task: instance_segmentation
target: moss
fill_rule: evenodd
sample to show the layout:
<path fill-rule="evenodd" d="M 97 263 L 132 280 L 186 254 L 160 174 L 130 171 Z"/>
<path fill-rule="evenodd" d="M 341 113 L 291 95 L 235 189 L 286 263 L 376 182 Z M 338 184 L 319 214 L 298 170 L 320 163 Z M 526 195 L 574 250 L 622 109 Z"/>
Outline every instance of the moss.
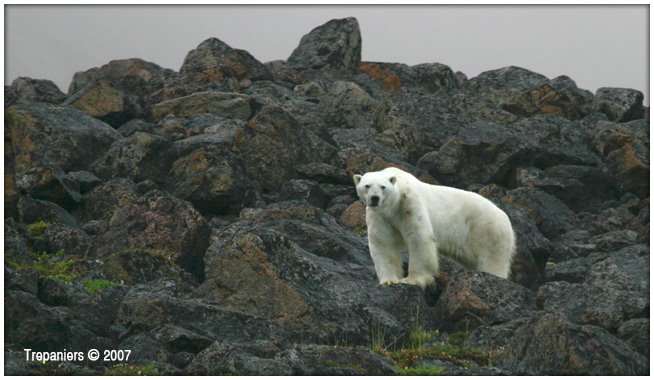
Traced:
<path fill-rule="evenodd" d="M 425 345 L 439 334 L 437 330 L 427 330 L 417 324 L 412 330 L 403 348 L 397 350 L 389 351 L 387 347 L 383 347 L 384 334 L 373 340 L 373 351 L 391 360 L 396 366 L 401 375 L 443 375 L 446 370 L 435 367 L 427 367 L 417 365 L 424 360 L 437 360 L 446 361 L 464 368 L 492 366 L 493 361 L 502 352 L 495 350 L 487 351 L 472 347 L 463 346 L 469 335 L 467 332 L 454 333 L 449 336 L 448 344 L 441 344 Z"/>
<path fill-rule="evenodd" d="M 48 223 L 45 222 L 41 220 L 29 225 L 27 228 L 27 232 L 30 236 L 39 238 L 44 236 L 45 231 L 48 227 Z"/>
<path fill-rule="evenodd" d="M 105 375 L 112 376 L 158 376 L 159 374 L 157 368 L 151 364 L 143 366 L 142 365 L 138 365 L 118 364 L 108 369 L 105 373 Z"/>
<path fill-rule="evenodd" d="M 74 267 L 78 264 L 79 260 L 75 259 L 63 259 L 65 252 L 61 250 L 54 254 L 40 253 L 32 253 L 30 254 L 34 261 L 30 263 L 19 263 L 9 259 L 5 259 L 5 263 L 6 263 L 15 269 L 35 269 L 41 276 L 51 278 L 67 282 L 71 282 L 79 276 Z"/>
<path fill-rule="evenodd" d="M 85 287 L 89 294 L 93 294 L 101 290 L 111 288 L 117 284 L 109 280 L 105 279 L 90 279 L 83 282 L 84 287 Z"/>

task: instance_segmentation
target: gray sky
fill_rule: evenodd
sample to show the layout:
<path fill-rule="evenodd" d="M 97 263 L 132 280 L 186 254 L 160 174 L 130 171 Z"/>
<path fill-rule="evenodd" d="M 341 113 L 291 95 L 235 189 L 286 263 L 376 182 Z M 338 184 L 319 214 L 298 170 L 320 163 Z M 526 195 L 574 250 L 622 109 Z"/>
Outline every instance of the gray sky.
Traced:
<path fill-rule="evenodd" d="M 52 80 L 66 93 L 75 72 L 101 66 L 114 59 L 139 58 L 179 71 L 187 52 L 209 37 L 217 37 L 233 47 L 246 50 L 262 62 L 287 58 L 305 33 L 333 18 L 356 17 L 361 27 L 363 60 L 415 64 L 433 62 L 445 64 L 471 78 L 482 72 L 511 65 L 523 67 L 551 78 L 561 75 L 568 75 L 582 88 L 595 92 L 600 87 L 626 87 L 643 91 L 649 105 L 649 9 L 647 5 L 516 6 L 436 5 L 407 6 L 379 5 L 349 6 L 333 5 L 317 6 L 277 5 L 255 6 L 129 6 L 121 5 L 99 6 L 79 6 L 5 5 L 5 84 L 9 84 L 18 76 Z"/>

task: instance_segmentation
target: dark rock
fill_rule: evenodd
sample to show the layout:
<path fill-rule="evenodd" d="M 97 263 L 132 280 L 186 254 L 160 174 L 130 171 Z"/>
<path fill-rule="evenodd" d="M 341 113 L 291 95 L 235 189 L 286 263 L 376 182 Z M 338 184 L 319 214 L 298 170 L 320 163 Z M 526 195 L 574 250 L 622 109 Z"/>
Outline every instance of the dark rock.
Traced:
<path fill-rule="evenodd" d="M 433 93 L 442 88 L 448 89 L 459 88 L 459 83 L 454 73 L 448 66 L 436 63 L 423 64 L 412 66 L 394 63 L 368 62 L 363 62 L 359 67 L 359 72 L 367 75 L 381 83 L 385 91 L 396 91 L 402 88 L 419 93 Z"/>
<path fill-rule="evenodd" d="M 130 136 L 114 142 L 104 154 L 91 165 L 91 170 L 104 179 L 128 178 L 136 182 L 151 179 L 160 181 L 168 171 L 171 164 L 171 159 L 167 153 L 167 148 L 171 145 L 163 138 L 146 132 L 136 132 Z"/>
<path fill-rule="evenodd" d="M 325 94 L 320 97 L 319 109 L 323 115 L 328 126 L 340 128 L 373 128 L 378 124 L 378 120 L 382 114 L 386 113 L 388 105 L 373 98 L 362 88 L 353 82 L 339 80 L 331 84 Z"/>
<path fill-rule="evenodd" d="M 539 303 L 546 311 L 558 313 L 565 315 L 567 319 L 575 323 L 596 325 L 615 332 L 624 320 L 646 316 L 649 308 L 649 256 L 641 256 L 629 250 L 622 250 L 606 259 L 593 264 L 590 268 L 583 284 L 572 284 L 565 282 L 553 282 L 543 285 L 538 292 Z"/>
<path fill-rule="evenodd" d="M 157 280 L 170 280 L 174 281 L 182 287 L 186 289 L 193 285 L 195 281 L 190 275 L 170 260 L 158 254 L 139 249 L 126 249 L 118 252 L 103 259 L 100 267 L 98 270 L 103 276 L 110 279 L 114 282 L 129 285 L 141 283 L 147 283 Z"/>
<path fill-rule="evenodd" d="M 315 162 L 314 163 L 300 164 L 295 167 L 296 171 L 309 179 L 324 183 L 331 183 L 352 185 L 352 180 L 343 169 L 328 164 Z"/>
<path fill-rule="evenodd" d="M 6 142 L 10 144 L 15 155 L 15 163 L 14 167 L 17 187 L 26 193 L 33 193 L 41 198 L 74 203 L 79 200 L 78 189 L 64 178 L 64 173 L 69 171 L 84 170 L 114 141 L 120 139 L 120 134 L 107 125 L 73 108 L 40 103 L 34 103 L 25 105 L 18 105 L 8 108 L 4 114 L 7 125 Z"/>
<path fill-rule="evenodd" d="M 389 341 L 400 341 L 407 330 L 409 321 L 417 319 L 428 325 L 430 311 L 419 289 L 412 287 L 379 287 L 373 273 L 369 255 L 361 238 L 339 226 L 331 217 L 305 203 L 291 202 L 268 206 L 265 210 L 242 211 L 241 217 L 247 221 L 231 225 L 220 233 L 216 243 L 209 248 L 205 257 L 206 280 L 194 294 L 199 297 L 214 300 L 235 310 L 269 319 L 278 323 L 287 330 L 307 341 L 318 342 L 336 342 L 344 338 L 354 344 L 365 344 L 370 341 L 372 324 L 387 331 Z M 416 305 L 410 309 L 397 307 L 406 304 Z"/>
<path fill-rule="evenodd" d="M 314 29 L 302 38 L 299 45 L 288 58 L 288 62 L 291 66 L 306 69 L 334 69 L 354 73 L 358 68 L 361 62 L 361 37 L 358 22 L 355 18 L 345 18 L 332 20 Z"/>
<path fill-rule="evenodd" d="M 280 191 L 282 195 L 280 200 L 293 200 L 297 199 L 299 200 L 303 199 L 313 206 L 320 208 L 323 208 L 325 204 L 325 194 L 319 186 L 318 182 L 309 180 L 289 180 L 283 184 Z"/>
<path fill-rule="evenodd" d="M 180 73 L 186 82 L 190 82 L 203 83 L 220 80 L 227 78 L 259 80 L 268 80 L 273 78 L 267 67 L 257 60 L 247 52 L 243 50 L 233 48 L 217 38 L 211 38 L 204 41 L 195 49 L 190 51 L 187 55 L 180 69 Z"/>
<path fill-rule="evenodd" d="M 221 341 L 216 341 L 210 346 L 198 354 L 186 369 L 186 372 L 192 375 L 221 375 L 228 374 L 268 376 L 292 375 L 295 373 L 290 366 L 282 360 L 276 360 L 274 354 L 280 350 L 273 343 L 266 341 L 257 341 L 247 344 L 243 344 Z"/>
<path fill-rule="evenodd" d="M 333 154 L 333 147 L 327 146 L 327 143 L 299 125 L 293 117 L 278 107 L 265 107 L 249 122 L 247 126 L 237 131 L 233 149 L 235 153 L 241 156 L 246 174 L 251 177 L 258 179 L 264 190 L 276 190 L 282 185 L 284 181 L 295 177 L 295 166 L 302 163 L 322 161 L 321 153 L 323 149 Z"/>
<path fill-rule="evenodd" d="M 304 360 L 305 365 L 310 369 L 309 371 L 311 375 L 340 375 L 345 374 L 344 371 L 349 371 L 356 375 L 370 375 L 382 376 L 397 375 L 397 370 L 393 364 L 386 358 L 365 348 L 314 345 L 302 345 L 295 345 L 295 349 Z"/>
<path fill-rule="evenodd" d="M 546 83 L 548 79 L 542 75 L 519 67 L 511 66 L 499 69 L 483 72 L 476 77 L 472 78 L 465 83 L 464 89 L 470 93 L 474 93 L 487 99 L 497 106 L 500 106 L 506 102 L 512 100 L 530 90 Z"/>
<path fill-rule="evenodd" d="M 133 119 L 128 121 L 119 127 L 117 131 L 121 133 L 124 137 L 128 137 L 137 132 L 143 132 L 150 133 L 154 130 L 155 125 L 140 119 Z"/>
<path fill-rule="evenodd" d="M 28 293 L 36 296 L 38 291 L 39 275 L 38 271 L 34 269 L 24 269 L 22 270 L 17 270 L 14 275 L 10 278 L 8 278 L 8 283 L 6 288 L 10 290 L 16 290 Z"/>
<path fill-rule="evenodd" d="M 74 172 L 70 172 L 66 174 L 66 178 L 78 184 L 80 194 L 84 194 L 87 193 L 102 182 L 94 173 L 87 171 L 76 171 Z"/>
<path fill-rule="evenodd" d="M 130 180 L 122 178 L 117 178 L 106 182 L 96 187 L 85 196 L 85 207 L 78 213 L 82 216 L 79 218 L 85 221 L 98 220 L 103 220 L 108 222 L 118 208 L 134 202 L 138 198 L 135 184 Z"/>
<path fill-rule="evenodd" d="M 166 348 L 172 353 L 187 352 L 196 354 L 212 344 L 212 340 L 207 337 L 181 327 L 168 324 L 166 324 L 155 328 L 151 333 L 154 339 L 165 344 Z"/>
<path fill-rule="evenodd" d="M 67 282 L 47 277 L 40 277 L 38 285 L 38 299 L 44 304 L 50 306 L 69 306 L 79 302 L 81 298 L 88 297 L 88 293 L 81 283 L 77 282 Z"/>
<path fill-rule="evenodd" d="M 229 310 L 212 302 L 199 299 L 180 297 L 180 289 L 174 282 L 164 281 L 132 286 L 118 307 L 115 321 L 135 331 L 139 329 L 150 330 L 166 324 L 170 324 L 208 338 L 212 340 L 223 340 L 241 342 L 260 340 L 285 340 L 285 333 L 275 324 L 263 319 Z"/>
<path fill-rule="evenodd" d="M 161 191 L 154 190 L 121 207 L 117 208 L 110 220 L 108 228 L 104 233 L 96 237 L 87 253 L 95 257 L 102 257 L 113 254 L 121 250 L 136 248 L 159 254 L 166 258 L 171 260 L 201 280 L 203 273 L 203 264 L 202 259 L 208 244 L 210 230 L 208 224 L 202 216 L 189 204 Z"/>
<path fill-rule="evenodd" d="M 17 263 L 25 263 L 30 261 L 29 251 L 25 237 L 19 232 L 13 220 L 6 220 L 4 224 L 4 255 L 5 259 L 9 259 Z"/>
<path fill-rule="evenodd" d="M 642 238 L 637 232 L 630 230 L 614 230 L 600 235 L 594 236 L 589 239 L 589 243 L 594 245 L 599 251 L 611 251 L 640 243 Z"/>
<path fill-rule="evenodd" d="M 150 106 L 157 100 L 152 97 L 175 73 L 171 70 L 162 68 L 155 64 L 138 59 L 114 60 L 101 67 L 76 73 L 67 92 L 72 96 L 65 102 L 82 110 L 92 116 L 100 119 L 115 127 L 119 126 L 131 119 L 142 118 L 149 116 Z"/>
<path fill-rule="evenodd" d="M 641 197 L 649 196 L 649 122 L 644 119 L 621 124 L 615 124 L 601 121 L 596 124 L 593 139 L 594 146 L 605 159 L 610 172 L 622 192 L 632 191 Z"/>
<path fill-rule="evenodd" d="M 534 221 L 545 237 L 552 238 L 570 230 L 576 221 L 576 216 L 564 203 L 557 198 L 535 188 L 519 188 L 514 190 L 509 191 L 503 200 L 526 212 Z"/>
<path fill-rule="evenodd" d="M 491 182 L 507 185 L 514 169 L 528 167 L 535 167 L 543 169 L 558 165 L 578 165 L 595 166 L 600 160 L 587 146 L 585 134 L 581 133 L 579 125 L 573 122 L 550 115 L 538 115 L 530 118 L 521 120 L 508 126 L 486 122 L 468 122 L 465 127 L 456 126 L 454 137 L 451 132 L 448 137 L 438 136 L 443 132 L 427 132 L 439 148 L 424 155 L 418 162 L 418 166 L 425 169 L 436 179 L 447 185 L 458 187 L 465 187 L 471 183 L 487 184 Z"/>
<path fill-rule="evenodd" d="M 511 282 L 483 272 L 465 272 L 454 277 L 450 277 L 444 290 L 436 304 L 436 313 L 440 328 L 450 331 L 466 331 L 481 325 L 488 325 L 499 324 L 528 315 L 536 310 L 536 305 L 531 292 L 523 287 Z"/>
<path fill-rule="evenodd" d="M 650 333 L 649 335 L 650 327 L 650 318 L 638 318 L 636 319 L 632 319 L 622 324 L 617 332 L 617 336 L 628 343 L 637 351 L 642 355 L 649 358 L 650 348 Z"/>
<path fill-rule="evenodd" d="M 49 248 L 48 252 L 64 252 L 67 254 L 78 256 L 83 256 L 91 243 L 91 239 L 83 230 L 59 223 L 50 223 L 46 229 L 43 237 Z"/>
<path fill-rule="evenodd" d="M 643 93 L 639 91 L 629 89 L 604 87 L 597 90 L 592 106 L 593 112 L 600 112 L 606 115 L 610 120 L 620 122 L 625 122 L 644 118 L 643 97 Z"/>
<path fill-rule="evenodd" d="M 502 356 L 496 360 L 495 364 L 501 367 L 511 368 L 514 373 L 529 375 L 643 375 L 649 373 L 649 364 L 646 358 L 637 353 L 628 345 L 599 327 L 574 324 L 555 314 L 541 314 L 533 317 L 522 326 L 517 329 Z"/>
<path fill-rule="evenodd" d="M 22 196 L 19 201 L 18 204 L 19 219 L 21 223 L 27 224 L 31 224 L 39 221 L 54 222 L 60 223 L 75 228 L 79 228 L 79 223 L 72 215 L 62 208 L 52 202 L 35 199 L 28 196 Z"/>
<path fill-rule="evenodd" d="M 249 119 L 251 114 L 250 103 L 250 99 L 248 96 L 241 94 L 212 91 L 198 92 L 186 96 L 164 101 L 153 106 L 152 111 L 152 117 L 153 121 L 158 122 L 166 116 L 170 114 L 180 117 L 188 117 L 204 113 L 208 113 L 227 118 L 243 120 Z"/>
<path fill-rule="evenodd" d="M 34 103 L 38 102 L 55 104 L 59 104 L 66 100 L 66 96 L 51 80 L 38 79 L 34 79 L 26 77 L 19 77 L 12 82 L 10 90 L 13 94 L 13 99 L 9 104 L 5 104 L 6 107 L 18 103 Z"/>
<path fill-rule="evenodd" d="M 241 208 L 262 205 L 260 186 L 246 176 L 243 162 L 239 157 L 229 151 L 229 147 L 232 141 L 232 137 L 218 133 L 199 135 L 175 142 L 172 147 L 173 156 L 178 158 L 173 162 L 170 170 L 167 174 L 167 187 L 171 193 L 180 198 L 189 201 L 201 212 L 217 214 L 230 213 L 239 213 Z"/>
<path fill-rule="evenodd" d="M 577 88 L 576 83 L 566 76 L 561 76 L 539 85 L 531 89 L 512 100 L 507 100 L 502 104 L 502 108 L 507 111 L 517 115 L 527 117 L 541 113 L 545 113 L 573 120 L 580 119 L 590 113 L 593 100 L 593 95 L 591 92 Z"/>
<path fill-rule="evenodd" d="M 13 347 L 21 349 L 28 348 L 34 351 L 57 351 L 69 347 L 72 339 L 71 327 L 68 321 L 71 313 L 65 309 L 44 306 L 35 295 L 17 290 L 6 290 L 4 298 L 5 312 L 5 338 L 7 342 L 13 342 Z"/>

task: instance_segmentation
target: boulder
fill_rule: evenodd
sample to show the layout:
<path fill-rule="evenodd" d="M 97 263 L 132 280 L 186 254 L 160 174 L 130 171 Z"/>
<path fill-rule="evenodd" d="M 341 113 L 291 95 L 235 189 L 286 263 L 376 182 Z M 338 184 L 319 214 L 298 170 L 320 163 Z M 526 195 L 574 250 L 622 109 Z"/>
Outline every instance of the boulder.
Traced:
<path fill-rule="evenodd" d="M 440 328 L 450 331 L 467 331 L 482 325 L 491 325 L 503 323 L 526 316 L 536 311 L 536 304 L 532 294 L 529 290 L 519 285 L 484 272 L 465 272 L 449 278 L 446 286 L 436 304 L 436 316 Z"/>
<path fill-rule="evenodd" d="M 354 18 L 346 18 L 344 19 L 334 19 L 314 29 L 303 37 L 298 45 L 288 58 L 288 63 L 293 67 L 316 70 L 325 69 L 331 69 L 354 73 L 358 69 L 361 62 L 361 36 L 358 21 Z"/>
<path fill-rule="evenodd" d="M 107 229 L 101 234 L 95 237 L 87 253 L 92 257 L 105 257 L 126 249 L 140 249 L 160 255 L 172 261 L 192 274 L 198 279 L 203 279 L 203 257 L 208 244 L 210 229 L 203 216 L 189 204 L 159 190 L 153 190 L 131 202 L 117 208 L 111 217 Z"/>
<path fill-rule="evenodd" d="M 105 151 L 109 145 L 122 137 L 114 129 L 74 108 L 43 103 L 22 104 L 9 107 L 5 112 L 6 128 L 5 136 L 13 154 L 16 185 L 20 191 L 57 202 L 72 204 L 79 202 L 79 192 L 74 183 L 65 177 L 65 172 L 87 169 L 88 165 Z"/>
<path fill-rule="evenodd" d="M 134 202 L 138 197 L 136 185 L 130 179 L 118 178 L 107 181 L 96 187 L 85 196 L 85 207 L 76 213 L 80 215 L 80 219 L 86 222 L 97 220 L 108 222 L 118 208 Z"/>
<path fill-rule="evenodd" d="M 380 82 L 385 91 L 396 91 L 401 88 L 418 93 L 433 93 L 441 89 L 454 89 L 459 87 L 459 83 L 454 73 L 448 66 L 437 63 L 420 64 L 413 66 L 396 63 L 368 62 L 363 62 L 359 67 L 359 72 L 368 76 Z"/>
<path fill-rule="evenodd" d="M 5 102 L 6 107 L 10 106 L 14 104 L 34 103 L 38 102 L 56 104 L 60 104 L 66 100 L 67 95 L 62 92 L 61 91 L 54 82 L 46 79 L 36 79 L 25 77 L 19 77 L 13 81 L 10 87 L 11 97 L 9 103 Z"/>
<path fill-rule="evenodd" d="M 649 193 L 649 122 L 643 119 L 619 124 L 603 121 L 598 122 L 595 127 L 593 138 L 594 147 L 605 159 L 610 173 L 622 193 L 630 191 L 641 197 L 646 197 Z"/>
<path fill-rule="evenodd" d="M 649 303 L 649 256 L 642 256 L 630 249 L 625 249 L 591 265 L 586 275 L 584 283 L 578 284 L 572 284 L 564 281 L 547 283 L 540 288 L 538 292 L 539 304 L 547 311 L 562 314 L 570 321 L 582 324 L 591 324 L 602 327 L 610 331 L 616 331 L 624 321 L 634 318 L 640 318 L 648 315 Z"/>
<path fill-rule="evenodd" d="M 518 96 L 512 100 L 507 100 L 502 104 L 502 108 L 507 111 L 517 115 L 527 117 L 542 113 L 550 114 L 572 120 L 580 119 L 590 113 L 593 100 L 593 94 L 588 91 L 577 88 L 576 83 L 566 76 L 561 76 L 539 85 Z"/>
<path fill-rule="evenodd" d="M 534 221 L 544 236 L 548 238 L 554 238 L 561 234 L 570 230 L 574 225 L 576 221 L 576 216 L 564 203 L 557 198 L 535 188 L 519 188 L 514 190 L 508 191 L 503 200 L 526 212 Z"/>
<path fill-rule="evenodd" d="M 644 375 L 649 373 L 649 361 L 622 341 L 599 327 L 575 324 L 556 314 L 545 313 L 536 315 L 520 327 L 516 329 L 504 352 L 495 362 L 497 366 L 511 368 L 516 374 L 531 375 Z"/>
<path fill-rule="evenodd" d="M 130 136 L 114 142 L 105 153 L 92 164 L 90 169 L 100 177 L 107 180 L 117 178 L 128 178 L 136 182 L 151 179 L 155 181 L 161 181 L 168 171 L 171 164 L 171 158 L 167 151 L 170 145 L 166 139 L 156 135 L 144 132 L 136 132 Z"/>
<path fill-rule="evenodd" d="M 157 101 L 153 96 L 175 73 L 171 70 L 162 68 L 156 64 L 139 59 L 113 60 L 102 67 L 76 73 L 70 85 L 68 92 L 71 96 L 65 103 L 80 109 L 90 115 L 104 121 L 112 126 L 117 127 L 129 120 L 137 118 L 143 118 L 149 115 L 151 105 Z"/>
<path fill-rule="evenodd" d="M 333 152 L 332 148 L 324 141 L 299 124 L 295 119 L 281 108 L 274 106 L 269 106 L 263 108 L 246 126 L 237 130 L 232 150 L 242 158 L 245 171 L 249 177 L 258 179 L 264 190 L 277 190 L 287 180 L 296 176 L 295 166 L 302 163 L 321 161 L 327 157 L 322 157 L 321 151 Z"/>
<path fill-rule="evenodd" d="M 177 157 L 166 176 L 167 180 L 166 188 L 174 195 L 190 202 L 201 212 L 216 214 L 230 213 L 237 214 L 243 207 L 256 206 L 262 202 L 259 185 L 247 177 L 245 173 L 242 160 L 228 150 L 232 138 L 226 138 L 220 134 L 204 134 L 175 142 L 172 147 L 173 157 Z"/>
<path fill-rule="evenodd" d="M 265 66 L 246 51 L 232 48 L 224 42 L 216 38 L 211 38 L 204 41 L 188 53 L 180 69 L 180 75 L 187 81 L 200 83 L 204 82 L 217 81 L 227 78 L 234 78 L 240 81 L 244 79 L 259 80 L 267 80 L 272 79 L 272 75 L 266 66 Z"/>
<path fill-rule="evenodd" d="M 208 113 L 223 117 L 232 119 L 245 120 L 249 119 L 251 112 L 248 96 L 242 94 L 228 93 L 216 91 L 205 91 L 165 101 L 154 105 L 152 109 L 152 117 L 153 121 L 158 122 L 169 114 L 179 117 L 188 117 L 203 113 Z"/>
<path fill-rule="evenodd" d="M 621 88 L 602 87 L 598 89 L 592 104 L 592 108 L 593 112 L 599 112 L 605 114 L 611 121 L 622 122 L 627 122 L 632 120 L 643 119 L 644 115 L 643 101 L 644 97 L 642 92 L 636 90 Z"/>

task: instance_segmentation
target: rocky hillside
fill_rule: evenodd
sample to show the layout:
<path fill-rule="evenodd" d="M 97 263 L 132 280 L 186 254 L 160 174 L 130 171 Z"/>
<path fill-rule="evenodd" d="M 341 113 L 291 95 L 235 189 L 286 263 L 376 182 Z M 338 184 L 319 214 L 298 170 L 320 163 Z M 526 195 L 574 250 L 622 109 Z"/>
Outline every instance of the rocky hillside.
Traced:
<path fill-rule="evenodd" d="M 649 244 L 649 119 L 642 93 L 631 89 L 603 88 L 594 94 L 579 88 L 569 77 L 550 78 L 518 67 L 499 68 L 471 78 L 438 62 L 418 65 L 361 61 L 361 35 L 356 19 L 332 20 L 306 34 L 286 61 L 264 62 L 213 37 L 189 52 L 178 72 L 138 59 L 119 60 L 75 74 L 66 95 L 49 80 L 19 78 L 5 88 L 4 235 L 5 374 L 215 374 L 264 375 L 417 374 L 610 375 L 649 374 Z M 413 286 L 379 287 L 368 252 L 363 205 L 357 200 L 351 175 L 397 165 L 427 182 L 467 189 L 489 197 L 510 216 L 519 242 L 511 281 L 467 270 L 444 258 L 437 288 L 424 292 Z M 75 360 L 27 360 L 25 351 L 82 353 Z M 88 356 L 93 348 L 102 354 L 97 361 Z"/>

